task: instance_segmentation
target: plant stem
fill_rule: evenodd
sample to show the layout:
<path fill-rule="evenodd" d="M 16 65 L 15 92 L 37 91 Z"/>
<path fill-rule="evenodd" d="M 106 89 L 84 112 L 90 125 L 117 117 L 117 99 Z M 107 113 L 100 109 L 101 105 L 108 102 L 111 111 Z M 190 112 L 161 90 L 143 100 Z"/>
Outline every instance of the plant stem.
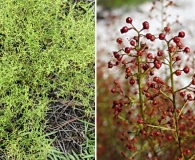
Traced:
<path fill-rule="evenodd" d="M 171 78 L 171 82 L 172 94 L 172 101 L 174 109 L 174 115 L 175 125 L 176 139 L 179 146 L 180 151 L 182 156 L 182 159 L 185 160 L 185 157 L 184 157 L 182 148 L 181 143 L 181 139 L 179 133 L 178 121 L 176 107 L 175 91 L 174 79 L 173 68 L 173 63 L 171 53 L 169 53 L 169 61 L 170 59 L 169 64 L 169 66 Z M 169 42 L 168 45 L 169 47 Z"/>
<path fill-rule="evenodd" d="M 142 90 L 141 87 L 142 89 L 142 73 L 140 65 L 141 64 L 141 60 L 140 56 L 137 56 L 138 68 L 137 80 L 139 89 L 139 100 L 141 111 L 141 115 L 144 121 L 145 119 L 144 115 L 144 111 L 143 107 L 144 107 Z M 141 49 L 140 42 L 140 35 L 138 31 L 138 49 L 140 50 Z"/>

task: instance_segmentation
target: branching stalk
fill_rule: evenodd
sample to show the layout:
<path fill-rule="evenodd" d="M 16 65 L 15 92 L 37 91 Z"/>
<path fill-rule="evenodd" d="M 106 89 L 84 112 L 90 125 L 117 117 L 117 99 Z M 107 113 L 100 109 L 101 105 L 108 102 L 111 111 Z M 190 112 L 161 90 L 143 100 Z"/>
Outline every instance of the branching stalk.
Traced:
<path fill-rule="evenodd" d="M 181 138 L 179 134 L 179 130 L 178 123 L 177 113 L 176 109 L 177 109 L 176 105 L 175 92 L 174 78 L 173 69 L 173 65 L 172 56 L 171 54 L 173 53 L 169 53 L 169 57 L 170 61 L 169 66 L 171 78 L 171 82 L 172 94 L 172 101 L 174 109 L 174 113 L 175 127 L 175 133 L 177 142 L 179 146 L 180 151 L 182 155 L 182 159 L 185 160 L 185 157 L 184 157 L 182 148 L 181 143 Z M 168 45 L 169 47 L 169 43 L 167 43 Z"/>
<path fill-rule="evenodd" d="M 143 120 L 145 120 L 144 113 L 144 106 L 143 99 L 142 88 L 141 90 L 142 86 L 142 73 L 140 63 L 141 65 L 141 60 L 140 56 L 137 56 L 138 68 L 137 80 L 139 89 L 139 100 L 141 112 L 141 117 L 142 115 Z M 138 32 L 138 49 L 141 49 L 140 42 L 140 35 Z"/>

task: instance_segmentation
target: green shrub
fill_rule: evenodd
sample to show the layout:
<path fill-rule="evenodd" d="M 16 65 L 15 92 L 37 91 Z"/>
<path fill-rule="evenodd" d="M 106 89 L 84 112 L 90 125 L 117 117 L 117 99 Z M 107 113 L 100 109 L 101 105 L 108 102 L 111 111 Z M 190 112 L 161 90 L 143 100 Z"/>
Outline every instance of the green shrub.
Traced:
<path fill-rule="evenodd" d="M 38 159 L 40 160 L 45 159 L 52 149 L 52 140 L 47 139 L 44 130 L 46 126 L 45 118 L 48 104 L 52 101 L 54 101 L 60 97 L 67 100 L 71 97 L 77 102 L 82 102 L 86 111 L 90 116 L 94 116 L 94 111 L 90 104 L 94 99 L 94 90 L 89 86 L 94 84 L 94 30 L 93 11 L 88 8 L 89 5 L 82 3 L 72 5 L 71 3 L 65 1 L 59 0 L 54 1 L 50 0 L 1 0 L 0 11 L 0 157 L 4 155 L 8 159 L 15 159 L 20 160 L 24 159 L 33 160 Z M 49 97 L 49 93 L 56 90 L 58 91 L 55 97 Z"/>
<path fill-rule="evenodd" d="M 129 8 L 128 7 L 140 4 L 145 2 L 149 0 L 138 0 L 140 1 L 134 0 L 119 0 L 121 1 L 117 0 L 97 0 L 97 4 L 103 6 L 105 8 L 114 8 L 125 7 Z"/>

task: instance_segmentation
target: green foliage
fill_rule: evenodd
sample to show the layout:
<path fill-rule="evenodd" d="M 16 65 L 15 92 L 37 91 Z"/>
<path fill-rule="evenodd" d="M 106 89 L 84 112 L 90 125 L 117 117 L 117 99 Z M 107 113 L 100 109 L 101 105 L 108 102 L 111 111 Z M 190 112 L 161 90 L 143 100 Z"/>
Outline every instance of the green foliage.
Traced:
<path fill-rule="evenodd" d="M 74 155 L 68 154 L 65 156 L 66 160 L 94 160 L 95 158 L 95 131 L 94 133 L 95 124 L 87 122 L 82 121 L 84 122 L 82 123 L 85 123 L 85 133 L 84 133 L 86 137 L 86 141 L 82 146 L 83 153 L 82 153 L 78 155 L 73 151 L 72 150 L 73 154 Z"/>
<path fill-rule="evenodd" d="M 89 160 L 95 159 L 95 131 L 94 133 L 95 124 L 85 122 L 85 134 L 87 138 L 86 143 L 81 146 L 85 149 L 83 149 L 83 153 L 80 155 L 80 159 Z M 93 127 L 90 127 L 91 126 Z M 93 129 L 90 129 L 91 128 Z"/>
<path fill-rule="evenodd" d="M 85 109 L 87 114 L 94 117 L 94 110 L 91 106 L 91 101 L 94 101 L 94 90 L 90 86 L 94 85 L 94 31 L 93 10 L 90 10 L 88 5 L 84 3 L 72 4 L 66 1 L 62 3 L 62 0 L 58 0 L 54 1 L 50 0 L 22 0 L 18 1 L 14 0 L 0 0 L 0 92 L 0 155 L 6 155 L 7 159 L 16 159 L 20 160 L 24 159 L 33 160 L 37 159 L 42 160 L 46 159 L 47 155 L 51 153 L 53 149 L 51 146 L 52 140 L 47 139 L 43 129 L 46 127 L 45 118 L 48 103 L 55 100 L 48 96 L 51 91 L 58 90 L 56 98 L 60 97 L 68 100 L 71 96 L 77 102 L 82 102 L 86 107 Z"/>
<path fill-rule="evenodd" d="M 123 6 L 127 7 L 143 3 L 144 2 L 149 1 L 147 0 L 138 0 L 140 1 L 134 0 L 119 0 L 121 1 L 117 0 L 97 0 L 97 4 L 103 6 L 105 8 L 118 8 Z"/>

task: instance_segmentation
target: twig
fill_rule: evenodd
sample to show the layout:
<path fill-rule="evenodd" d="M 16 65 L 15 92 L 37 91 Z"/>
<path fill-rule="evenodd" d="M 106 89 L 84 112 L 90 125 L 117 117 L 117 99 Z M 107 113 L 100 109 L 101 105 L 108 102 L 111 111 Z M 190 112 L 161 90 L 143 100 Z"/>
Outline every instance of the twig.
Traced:
<path fill-rule="evenodd" d="M 85 114 L 84 116 L 78 117 L 72 119 L 62 123 L 59 125 L 58 125 L 52 129 L 58 129 L 68 124 L 69 123 L 70 123 L 77 120 L 85 117 Z"/>
<path fill-rule="evenodd" d="M 59 99 L 59 101 L 58 102 L 66 106 L 77 106 L 82 107 L 85 106 L 81 103 L 75 103 L 72 99 L 71 101 L 67 101 L 63 99 Z"/>

